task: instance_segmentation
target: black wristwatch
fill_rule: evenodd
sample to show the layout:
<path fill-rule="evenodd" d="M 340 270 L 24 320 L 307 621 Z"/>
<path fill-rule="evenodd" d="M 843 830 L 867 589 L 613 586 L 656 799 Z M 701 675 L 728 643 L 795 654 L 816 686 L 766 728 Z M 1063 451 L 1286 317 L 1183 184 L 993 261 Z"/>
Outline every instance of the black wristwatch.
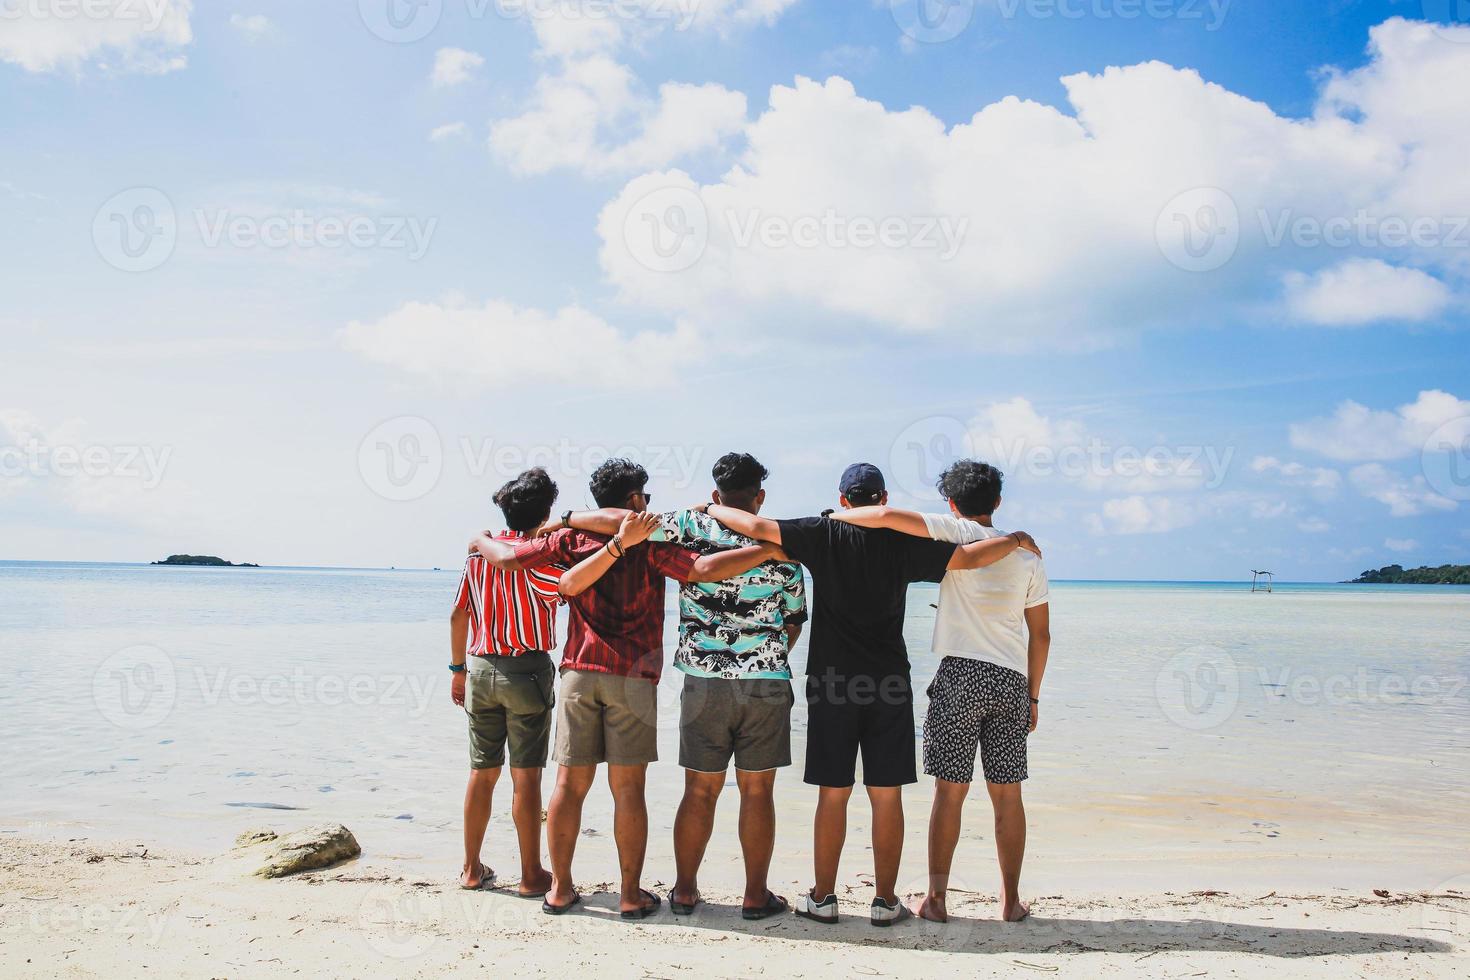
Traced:
<path fill-rule="evenodd" d="M 563 513 L 560 519 L 564 528 L 571 528 L 571 518 L 574 512 L 572 508 Z"/>

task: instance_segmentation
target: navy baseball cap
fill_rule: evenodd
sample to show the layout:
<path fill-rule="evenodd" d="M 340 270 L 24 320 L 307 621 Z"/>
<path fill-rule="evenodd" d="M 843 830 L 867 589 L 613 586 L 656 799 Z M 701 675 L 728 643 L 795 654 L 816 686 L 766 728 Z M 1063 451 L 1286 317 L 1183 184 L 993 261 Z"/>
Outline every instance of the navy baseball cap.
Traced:
<path fill-rule="evenodd" d="M 883 475 L 877 467 L 868 463 L 855 463 L 846 468 L 839 482 L 839 492 L 844 496 L 851 497 L 855 492 L 861 497 L 875 497 L 881 495 L 886 488 Z"/>

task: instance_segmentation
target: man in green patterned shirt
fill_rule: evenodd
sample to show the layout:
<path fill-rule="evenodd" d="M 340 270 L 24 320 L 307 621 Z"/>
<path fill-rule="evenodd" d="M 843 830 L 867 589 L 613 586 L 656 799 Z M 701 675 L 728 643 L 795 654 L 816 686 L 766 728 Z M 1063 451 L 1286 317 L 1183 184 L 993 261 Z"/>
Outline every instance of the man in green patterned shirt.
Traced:
<path fill-rule="evenodd" d="M 747 876 L 743 907 L 744 919 L 762 919 L 785 912 L 788 903 L 768 890 L 767 876 L 775 839 L 774 781 L 777 769 L 790 765 L 790 716 L 794 700 L 788 656 L 807 617 L 804 577 L 798 564 L 770 560 L 738 577 L 719 582 L 687 584 L 681 588 L 679 638 L 675 666 L 685 674 L 681 703 L 680 765 L 686 769 L 686 787 L 674 828 L 677 879 L 669 898 L 674 914 L 690 915 L 700 900 L 696 877 L 713 829 L 716 805 L 733 758 L 741 800 L 739 829 Z M 713 502 L 756 514 L 765 501 L 766 469 L 750 454 L 729 453 L 713 467 Z M 703 553 L 742 547 L 751 543 L 696 509 L 666 513 L 653 537 Z M 607 508 L 595 512 L 569 513 L 546 527 L 547 532 L 567 526 L 594 533 L 615 533 L 624 512 Z"/>

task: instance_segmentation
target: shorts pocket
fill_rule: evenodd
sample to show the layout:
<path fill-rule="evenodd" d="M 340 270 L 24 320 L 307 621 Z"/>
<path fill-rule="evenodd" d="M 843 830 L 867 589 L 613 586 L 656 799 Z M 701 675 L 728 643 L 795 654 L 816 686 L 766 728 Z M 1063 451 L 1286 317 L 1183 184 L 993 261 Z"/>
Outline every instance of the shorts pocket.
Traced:
<path fill-rule="evenodd" d="M 496 681 L 500 694 L 500 699 L 507 709 L 516 714 L 524 715 L 537 714 L 547 711 L 554 704 L 553 675 L 549 670 L 526 674 L 501 674 Z"/>

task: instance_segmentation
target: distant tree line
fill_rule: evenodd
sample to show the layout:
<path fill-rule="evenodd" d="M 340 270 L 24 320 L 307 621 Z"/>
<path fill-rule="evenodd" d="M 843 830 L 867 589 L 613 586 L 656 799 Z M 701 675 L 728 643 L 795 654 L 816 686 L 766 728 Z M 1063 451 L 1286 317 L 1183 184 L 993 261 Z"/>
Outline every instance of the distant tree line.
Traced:
<path fill-rule="evenodd" d="M 1462 565 L 1443 565 L 1436 567 L 1427 566 L 1406 570 L 1401 565 L 1393 564 L 1377 570 L 1367 570 L 1348 584 L 1406 584 L 1435 585 L 1439 584 L 1470 585 L 1470 566 Z"/>

